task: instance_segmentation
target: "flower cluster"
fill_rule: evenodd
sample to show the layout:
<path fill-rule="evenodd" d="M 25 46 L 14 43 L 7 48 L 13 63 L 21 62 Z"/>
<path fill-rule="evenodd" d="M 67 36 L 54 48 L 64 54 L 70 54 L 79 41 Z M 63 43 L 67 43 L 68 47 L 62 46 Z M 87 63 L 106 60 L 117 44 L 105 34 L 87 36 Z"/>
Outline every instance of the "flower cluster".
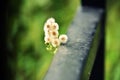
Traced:
<path fill-rule="evenodd" d="M 58 47 L 61 43 L 65 44 L 66 43 L 68 39 L 67 35 L 63 34 L 59 36 L 59 31 L 58 33 L 59 27 L 60 26 L 56 23 L 54 18 L 50 18 L 45 22 L 44 27 L 45 37 L 44 38 L 45 44 L 48 43 L 54 47 Z"/>

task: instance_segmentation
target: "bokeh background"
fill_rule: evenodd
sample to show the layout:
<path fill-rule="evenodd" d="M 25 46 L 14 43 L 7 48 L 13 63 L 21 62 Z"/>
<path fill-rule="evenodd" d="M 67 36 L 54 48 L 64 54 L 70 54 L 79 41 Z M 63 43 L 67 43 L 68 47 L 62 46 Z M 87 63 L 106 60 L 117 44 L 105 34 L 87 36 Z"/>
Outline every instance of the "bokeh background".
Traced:
<path fill-rule="evenodd" d="M 107 0 L 107 6 L 106 4 L 107 10 L 107 14 L 105 32 L 106 33 L 105 38 L 105 80 L 120 80 L 120 0 Z"/>
<path fill-rule="evenodd" d="M 9 0 L 7 6 L 6 20 L 7 30 L 7 37 L 6 35 L 7 41 L 6 40 L 7 46 L 7 59 L 8 65 L 7 63 L 8 68 L 7 77 L 10 80 L 43 80 L 43 78 L 51 62 L 52 58 L 54 55 L 47 51 L 44 42 L 43 37 L 44 39 L 43 28 L 44 22 L 50 17 L 54 17 L 59 25 L 60 27 L 60 31 L 59 29 L 60 34 L 65 33 L 71 22 L 74 17 L 76 10 L 79 5 L 81 5 L 81 0 Z M 106 80 L 120 80 L 120 0 L 107 0 L 106 3 L 106 16 L 105 37 L 105 47 L 104 56 L 105 54 L 104 61 L 105 61 L 104 70 L 103 70 L 105 75 L 104 78 Z M 98 68 L 99 70 L 99 65 Z"/>
<path fill-rule="evenodd" d="M 54 55 L 50 52 L 46 50 L 46 46 L 44 43 L 44 34 L 43 30 L 44 24 L 47 19 L 51 17 L 55 18 L 56 22 L 58 23 L 60 28 L 59 31 L 60 34 L 65 34 L 76 12 L 77 8 L 80 3 L 79 0 L 9 0 L 7 6 L 6 20 L 7 30 L 7 36 L 6 34 L 7 42 L 6 40 L 7 45 L 7 49 L 8 53 L 7 57 L 8 67 L 9 71 L 5 74 L 8 74 L 7 77 L 10 80 L 43 80 L 43 78 L 48 69 L 49 66 Z"/>

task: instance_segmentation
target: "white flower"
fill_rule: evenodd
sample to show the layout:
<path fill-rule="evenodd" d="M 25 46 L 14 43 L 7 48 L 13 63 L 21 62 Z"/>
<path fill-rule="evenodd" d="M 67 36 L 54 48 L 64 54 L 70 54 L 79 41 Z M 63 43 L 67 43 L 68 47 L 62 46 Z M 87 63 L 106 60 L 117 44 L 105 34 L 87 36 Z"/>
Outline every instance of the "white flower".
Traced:
<path fill-rule="evenodd" d="M 45 32 L 49 30 L 50 30 L 51 26 L 51 24 L 52 23 L 48 22 L 44 24 L 44 30 Z"/>
<path fill-rule="evenodd" d="M 44 38 L 45 43 L 50 43 L 51 41 L 50 37 L 46 36 Z"/>
<path fill-rule="evenodd" d="M 44 33 L 46 37 L 50 37 L 50 32 L 49 31 L 45 31 L 45 33 Z"/>
<path fill-rule="evenodd" d="M 68 39 L 67 35 L 62 34 L 62 35 L 59 36 L 59 40 L 61 43 L 65 43 L 69 40 Z"/>
<path fill-rule="evenodd" d="M 61 44 L 60 43 L 59 39 L 55 38 L 57 39 L 52 39 L 52 45 L 53 47 L 57 47 Z"/>
<path fill-rule="evenodd" d="M 56 30 L 52 30 L 54 31 L 50 31 L 50 37 L 55 38 L 57 38 L 59 34 L 60 33 Z"/>
<path fill-rule="evenodd" d="M 59 25 L 56 23 L 52 23 L 51 30 L 59 30 Z"/>
<path fill-rule="evenodd" d="M 69 40 L 68 39 L 67 35 L 63 34 L 62 35 L 59 36 L 59 34 L 58 29 L 59 31 L 59 26 L 55 21 L 55 19 L 51 17 L 51 18 L 48 19 L 44 25 L 44 32 L 45 36 L 44 39 L 45 43 L 50 43 L 53 47 L 57 47 L 60 46 L 60 43 L 65 43 Z M 59 37 L 59 38 L 58 39 L 58 35 Z"/>
<path fill-rule="evenodd" d="M 51 18 L 48 19 L 47 22 L 54 23 L 55 21 L 55 19 L 51 17 Z"/>

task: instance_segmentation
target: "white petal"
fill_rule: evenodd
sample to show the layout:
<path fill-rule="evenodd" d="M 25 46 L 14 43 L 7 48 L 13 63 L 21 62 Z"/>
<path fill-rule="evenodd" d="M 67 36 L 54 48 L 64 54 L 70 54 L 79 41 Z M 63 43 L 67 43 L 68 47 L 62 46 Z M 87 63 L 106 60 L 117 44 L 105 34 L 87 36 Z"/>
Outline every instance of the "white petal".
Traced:
<path fill-rule="evenodd" d="M 46 36 L 44 38 L 45 43 L 50 43 L 51 41 L 50 37 Z"/>
<path fill-rule="evenodd" d="M 50 30 L 51 27 L 51 23 L 47 22 L 49 23 L 45 23 L 44 26 L 44 31 L 46 31 Z"/>
<path fill-rule="evenodd" d="M 56 23 L 52 23 L 51 30 L 59 30 L 59 25 Z"/>
<path fill-rule="evenodd" d="M 59 36 L 59 39 L 61 43 L 65 43 L 69 40 L 68 39 L 67 35 L 62 34 L 62 35 Z"/>
<path fill-rule="evenodd" d="M 54 37 L 52 38 L 57 37 L 59 36 L 59 32 L 56 30 L 52 31 L 50 31 L 50 37 Z"/>
<path fill-rule="evenodd" d="M 61 44 L 60 43 L 59 39 L 52 39 L 52 43 L 53 47 L 57 47 Z"/>
<path fill-rule="evenodd" d="M 51 18 L 48 19 L 47 22 L 54 23 L 55 21 L 55 19 L 51 17 Z"/>
<path fill-rule="evenodd" d="M 45 31 L 45 33 L 44 33 L 46 37 L 50 37 L 50 32 L 49 31 Z"/>

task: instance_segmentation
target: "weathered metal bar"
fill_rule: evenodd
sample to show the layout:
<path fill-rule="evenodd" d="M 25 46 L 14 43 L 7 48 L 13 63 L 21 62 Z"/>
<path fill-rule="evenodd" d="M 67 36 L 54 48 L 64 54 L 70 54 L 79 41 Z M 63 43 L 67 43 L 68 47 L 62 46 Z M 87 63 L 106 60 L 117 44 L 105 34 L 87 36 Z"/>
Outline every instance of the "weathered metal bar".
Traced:
<path fill-rule="evenodd" d="M 48 71 L 46 75 L 45 76 L 44 80 L 88 80 L 91 69 L 93 65 L 96 54 L 97 48 L 98 48 L 101 36 L 100 35 L 100 22 L 101 16 L 103 12 L 103 10 L 102 9 L 98 9 L 86 7 L 81 7 L 83 8 L 79 8 L 75 17 L 70 27 L 69 28 L 67 33 L 68 37 L 68 41 L 66 45 L 63 45 L 59 47 L 58 51 L 55 55 Z"/>

